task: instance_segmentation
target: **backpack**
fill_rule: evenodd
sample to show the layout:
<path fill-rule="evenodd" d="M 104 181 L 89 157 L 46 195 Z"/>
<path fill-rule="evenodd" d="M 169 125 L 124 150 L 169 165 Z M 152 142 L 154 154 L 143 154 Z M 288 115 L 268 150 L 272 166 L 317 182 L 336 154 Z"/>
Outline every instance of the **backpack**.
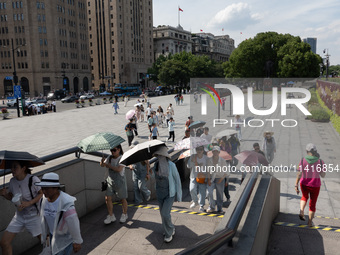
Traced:
<path fill-rule="evenodd" d="M 33 180 L 33 175 L 31 175 L 29 179 L 28 187 L 31 195 L 32 199 L 34 199 L 34 197 L 31 189 Z M 34 205 L 39 215 L 39 213 L 40 213 L 36 203 Z"/>

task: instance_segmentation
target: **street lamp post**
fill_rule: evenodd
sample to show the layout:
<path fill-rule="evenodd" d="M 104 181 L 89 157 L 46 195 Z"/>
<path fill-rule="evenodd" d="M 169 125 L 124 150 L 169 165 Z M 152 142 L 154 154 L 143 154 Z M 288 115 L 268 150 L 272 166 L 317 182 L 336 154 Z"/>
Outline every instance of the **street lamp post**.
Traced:
<path fill-rule="evenodd" d="M 330 55 L 328 53 L 328 49 L 329 48 L 323 50 L 324 55 L 326 53 L 325 57 L 326 55 L 326 80 L 328 80 L 329 65 L 329 59 Z"/>
<path fill-rule="evenodd" d="M 12 49 L 13 66 L 13 81 L 15 86 L 17 86 L 18 82 L 18 77 L 16 71 L 15 54 L 15 52 L 21 45 L 15 48 L 14 49 L 13 39 L 12 37 L 11 41 Z M 20 116 L 19 103 L 19 99 L 17 96 L 16 100 L 17 106 L 17 114 L 19 118 Z"/>

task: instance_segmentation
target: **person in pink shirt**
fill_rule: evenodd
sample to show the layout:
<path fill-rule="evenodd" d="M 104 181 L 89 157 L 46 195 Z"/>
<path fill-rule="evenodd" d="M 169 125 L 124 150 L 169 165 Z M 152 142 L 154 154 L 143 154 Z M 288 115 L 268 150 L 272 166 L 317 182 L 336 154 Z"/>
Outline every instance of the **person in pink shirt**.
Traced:
<path fill-rule="evenodd" d="M 308 227 L 314 226 L 312 221 L 314 217 L 316 209 L 316 204 L 320 189 L 321 183 L 320 176 L 324 177 L 326 173 L 326 166 L 320 157 L 315 145 L 311 143 L 306 145 L 307 156 L 301 159 L 299 164 L 297 176 L 295 186 L 295 190 L 299 195 L 299 188 L 298 184 L 300 181 L 300 184 L 302 195 L 300 203 L 300 209 L 299 218 L 305 222 L 304 211 L 305 207 L 310 196 L 309 209 Z"/>

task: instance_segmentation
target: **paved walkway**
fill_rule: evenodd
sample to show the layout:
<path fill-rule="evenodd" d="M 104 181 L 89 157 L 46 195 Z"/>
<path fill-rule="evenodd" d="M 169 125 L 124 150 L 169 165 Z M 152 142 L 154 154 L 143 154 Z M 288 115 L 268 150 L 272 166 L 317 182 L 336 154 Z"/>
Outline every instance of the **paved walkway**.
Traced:
<path fill-rule="evenodd" d="M 212 233 L 220 218 L 177 213 L 172 214 L 174 222 L 177 227 L 175 240 L 170 244 L 163 244 L 162 239 L 159 212 L 154 210 L 130 208 L 129 213 L 132 217 L 126 225 L 116 223 L 111 226 L 104 226 L 102 222 L 106 215 L 106 209 L 102 207 L 82 219 L 82 231 L 85 239 L 84 248 L 81 254 L 139 254 L 143 253 L 154 254 L 173 254 Z M 131 101 L 126 109 L 120 102 L 120 115 L 113 115 L 113 110 L 110 105 L 104 105 L 71 110 L 58 113 L 0 121 L 1 130 L 0 137 L 1 147 L 9 150 L 28 151 L 38 156 L 42 156 L 75 146 L 82 139 L 94 133 L 104 131 L 110 131 L 120 135 L 125 138 L 124 126 L 126 122 L 124 113 L 131 108 L 135 101 Z M 334 130 L 331 123 L 317 123 L 305 120 L 305 116 L 296 107 L 287 109 L 287 116 L 280 116 L 279 109 L 269 116 L 255 116 L 247 110 L 244 118 L 248 121 L 252 119 L 262 119 L 265 124 L 261 127 L 253 128 L 249 126 L 242 128 L 242 138 L 241 150 L 250 150 L 254 142 L 262 142 L 263 132 L 267 130 L 274 131 L 274 135 L 277 145 L 277 151 L 272 165 L 277 166 L 286 166 L 293 169 L 305 154 L 305 145 L 310 142 L 315 143 L 322 158 L 326 163 L 340 166 L 340 156 L 339 151 L 340 137 Z M 313 235 L 318 232 L 318 243 L 323 242 L 323 254 L 331 254 L 330 246 L 335 247 L 340 250 L 339 243 L 327 238 L 321 230 L 315 230 L 305 229 L 307 233 L 299 234 L 300 240 L 294 243 L 274 233 L 282 233 L 276 228 L 281 228 L 290 231 L 296 232 L 295 228 L 291 227 L 273 226 L 273 236 L 268 248 L 269 254 L 286 254 L 289 246 L 289 252 L 300 254 L 307 254 L 304 243 L 313 243 Z M 339 172 L 328 174 L 326 178 L 322 179 L 322 186 L 318 202 L 316 215 L 334 218 L 340 218 L 340 184 Z M 292 216 L 286 220 L 295 221 L 298 217 L 300 196 L 295 194 L 294 187 L 296 173 L 273 173 L 281 182 L 280 212 Z M 190 114 L 195 115 L 200 108 L 198 104 L 189 109 L 189 95 L 184 95 L 184 106 L 175 106 L 176 140 L 182 139 L 185 121 Z M 206 121 L 212 135 L 228 126 L 212 127 L 212 120 L 218 116 L 218 112 L 212 101 L 208 101 L 208 115 L 201 119 Z M 154 108 L 161 104 L 164 110 L 170 102 L 174 104 L 173 95 L 168 96 L 150 98 Z M 293 128 L 286 128 L 276 121 L 274 127 L 265 119 L 294 119 L 298 121 L 298 125 Z M 145 141 L 148 134 L 146 123 L 139 124 L 140 141 Z M 254 107 L 259 110 L 262 105 L 262 95 L 254 95 Z M 184 202 L 176 204 L 175 208 L 184 209 L 188 208 L 190 198 L 186 197 Z M 228 107 L 225 112 L 221 110 L 219 118 L 230 119 Z M 160 139 L 164 141 L 168 134 L 167 130 L 160 128 Z M 271 96 L 266 94 L 265 99 L 267 110 L 271 105 Z M 313 223 L 326 225 L 317 217 Z M 337 221 L 332 221 L 330 225 L 340 227 Z M 122 148 L 127 149 L 127 142 Z M 235 178 L 234 187 L 238 185 Z M 225 106 L 229 106 L 229 98 Z M 296 224 L 303 223 L 296 220 Z M 169 147 L 174 145 L 169 143 Z"/>

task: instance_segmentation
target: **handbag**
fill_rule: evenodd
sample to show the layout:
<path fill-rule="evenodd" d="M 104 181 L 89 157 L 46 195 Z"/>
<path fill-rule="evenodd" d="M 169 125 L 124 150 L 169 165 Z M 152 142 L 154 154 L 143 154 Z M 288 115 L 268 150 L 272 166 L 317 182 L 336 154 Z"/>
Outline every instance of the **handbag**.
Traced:
<path fill-rule="evenodd" d="M 108 184 L 106 180 L 102 182 L 101 183 L 101 191 L 103 191 L 107 190 Z"/>
<path fill-rule="evenodd" d="M 50 242 L 50 238 L 49 235 L 46 239 L 45 243 L 43 245 L 43 249 L 41 253 L 38 255 L 52 255 L 52 251 Z"/>
<path fill-rule="evenodd" d="M 198 173 L 197 177 L 196 178 L 196 182 L 202 184 L 206 183 L 205 182 L 205 177 L 203 173 Z"/>
<path fill-rule="evenodd" d="M 106 179 L 107 178 L 109 173 L 108 174 L 108 170 L 107 168 L 104 176 L 104 181 L 101 182 L 101 191 L 103 191 L 107 190 L 108 186 L 108 183 Z"/>

